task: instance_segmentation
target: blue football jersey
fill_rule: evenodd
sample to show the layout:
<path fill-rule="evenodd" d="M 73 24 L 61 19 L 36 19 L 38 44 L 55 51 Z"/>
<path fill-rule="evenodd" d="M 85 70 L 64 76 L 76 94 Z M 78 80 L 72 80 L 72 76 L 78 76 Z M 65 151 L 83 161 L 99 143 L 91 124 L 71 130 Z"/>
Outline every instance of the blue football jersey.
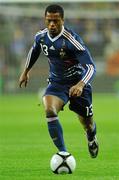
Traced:
<path fill-rule="evenodd" d="M 48 29 L 46 28 L 43 30 L 38 32 L 35 36 L 35 41 L 33 45 L 28 54 L 27 60 L 26 63 L 26 68 L 31 68 L 38 58 L 42 50 L 45 56 L 47 56 L 50 68 L 49 78 L 54 81 L 57 82 L 70 82 L 76 80 L 80 81 L 81 80 L 86 84 L 90 82 L 92 79 L 95 73 L 96 69 L 92 58 L 89 51 L 82 40 L 80 36 L 71 30 L 63 26 L 62 29 L 61 33 L 57 36 L 53 38 L 49 35 Z"/>

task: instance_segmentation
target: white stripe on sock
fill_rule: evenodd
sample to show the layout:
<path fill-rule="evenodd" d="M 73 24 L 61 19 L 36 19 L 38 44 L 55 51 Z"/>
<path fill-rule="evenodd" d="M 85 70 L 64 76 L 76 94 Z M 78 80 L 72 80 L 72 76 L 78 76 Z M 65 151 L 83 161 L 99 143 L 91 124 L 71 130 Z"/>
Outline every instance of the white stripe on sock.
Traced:
<path fill-rule="evenodd" d="M 58 119 L 57 115 L 56 117 L 45 118 L 47 119 L 47 122 L 51 122 L 57 120 Z"/>

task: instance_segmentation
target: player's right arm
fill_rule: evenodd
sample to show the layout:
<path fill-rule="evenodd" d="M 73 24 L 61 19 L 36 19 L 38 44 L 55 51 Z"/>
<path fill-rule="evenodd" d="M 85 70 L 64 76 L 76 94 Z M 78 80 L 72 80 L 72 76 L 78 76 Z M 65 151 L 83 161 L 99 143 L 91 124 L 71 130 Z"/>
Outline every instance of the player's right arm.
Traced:
<path fill-rule="evenodd" d="M 29 76 L 29 72 L 34 64 L 37 60 L 40 54 L 41 50 L 40 43 L 39 44 L 37 39 L 36 37 L 35 41 L 34 45 L 33 45 L 28 54 L 25 66 L 23 71 L 19 79 L 19 85 L 21 88 L 23 84 L 26 88 L 28 82 Z"/>

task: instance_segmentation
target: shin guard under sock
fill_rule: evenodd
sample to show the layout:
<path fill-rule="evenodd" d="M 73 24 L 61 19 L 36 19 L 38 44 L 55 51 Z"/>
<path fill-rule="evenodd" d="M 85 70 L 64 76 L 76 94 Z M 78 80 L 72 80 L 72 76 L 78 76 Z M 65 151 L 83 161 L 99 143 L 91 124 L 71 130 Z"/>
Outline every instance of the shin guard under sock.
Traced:
<path fill-rule="evenodd" d="M 63 137 L 63 132 L 62 127 L 58 119 L 58 117 L 50 117 L 52 118 L 47 118 L 48 120 L 48 127 L 49 133 L 55 145 L 58 149 L 60 151 L 66 151 L 66 150 Z"/>

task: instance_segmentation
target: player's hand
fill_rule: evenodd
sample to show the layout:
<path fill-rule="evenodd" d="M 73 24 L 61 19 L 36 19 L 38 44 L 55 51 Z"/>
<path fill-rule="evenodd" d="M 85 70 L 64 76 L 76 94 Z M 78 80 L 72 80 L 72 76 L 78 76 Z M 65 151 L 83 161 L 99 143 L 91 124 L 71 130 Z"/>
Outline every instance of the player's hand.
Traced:
<path fill-rule="evenodd" d="M 85 83 L 82 81 L 80 81 L 80 82 L 70 88 L 69 93 L 69 97 L 73 96 L 78 97 L 76 96 L 81 96 L 81 95 L 83 91 L 83 87 L 84 89 Z"/>
<path fill-rule="evenodd" d="M 25 88 L 26 87 L 29 79 L 29 74 L 25 72 L 23 72 L 20 77 L 19 80 L 19 87 L 21 88 L 24 83 Z"/>

